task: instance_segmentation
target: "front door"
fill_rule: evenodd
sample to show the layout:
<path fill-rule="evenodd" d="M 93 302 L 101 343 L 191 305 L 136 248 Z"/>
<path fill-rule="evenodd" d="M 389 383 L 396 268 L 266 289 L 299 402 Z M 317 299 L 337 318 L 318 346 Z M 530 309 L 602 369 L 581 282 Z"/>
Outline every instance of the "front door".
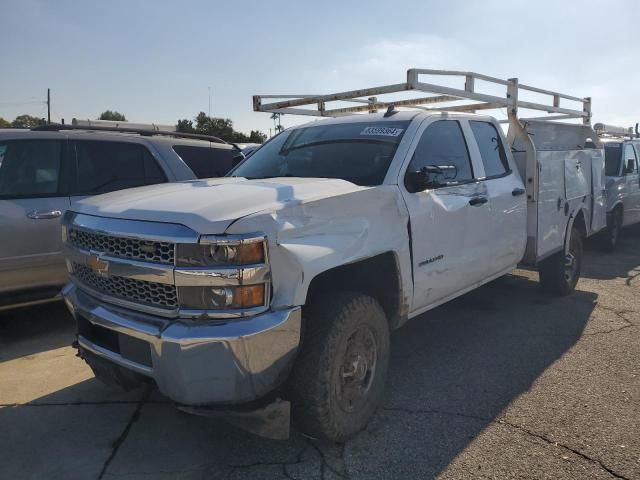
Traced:
<path fill-rule="evenodd" d="M 626 197 L 624 201 L 624 214 L 623 219 L 624 225 L 634 224 L 640 222 L 640 175 L 638 165 L 638 157 L 633 146 L 630 142 L 625 144 L 623 159 L 623 167 L 626 171 L 624 179 L 626 185 L 625 189 L 626 193 Z M 630 166 L 633 168 L 626 170 Z"/>
<path fill-rule="evenodd" d="M 0 142 L 0 293 L 31 288 L 63 285 L 66 280 L 66 269 L 61 252 L 62 245 L 60 220 L 62 215 L 69 205 L 69 199 L 63 178 L 64 166 L 64 142 L 60 140 L 12 140 Z"/>
<path fill-rule="evenodd" d="M 410 217 L 414 280 L 414 291 L 413 312 L 417 311 L 447 298 L 479 281 L 486 266 L 478 265 L 483 259 L 489 214 L 488 192 L 485 184 L 475 180 L 471 159 L 460 123 L 455 120 L 437 120 L 429 123 L 419 131 L 410 162 L 407 168 L 408 172 L 417 171 L 427 166 L 445 167 L 442 174 L 433 177 L 438 183 L 432 188 L 412 193 L 401 186 Z"/>

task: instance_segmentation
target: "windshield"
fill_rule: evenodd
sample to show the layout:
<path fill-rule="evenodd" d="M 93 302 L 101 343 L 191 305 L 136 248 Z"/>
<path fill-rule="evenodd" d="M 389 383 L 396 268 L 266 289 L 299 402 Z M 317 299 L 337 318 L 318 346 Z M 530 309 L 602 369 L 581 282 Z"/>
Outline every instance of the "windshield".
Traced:
<path fill-rule="evenodd" d="M 619 176 L 620 172 L 620 163 L 621 159 L 622 143 L 604 143 L 605 159 L 605 176 Z"/>
<path fill-rule="evenodd" d="M 409 121 L 346 123 L 314 126 L 286 131 L 274 138 L 259 149 L 236 168 L 230 175 L 254 179 L 276 177 L 310 177 L 343 179 L 358 185 L 367 186 L 380 185 L 383 181 L 396 150 L 409 124 Z"/>

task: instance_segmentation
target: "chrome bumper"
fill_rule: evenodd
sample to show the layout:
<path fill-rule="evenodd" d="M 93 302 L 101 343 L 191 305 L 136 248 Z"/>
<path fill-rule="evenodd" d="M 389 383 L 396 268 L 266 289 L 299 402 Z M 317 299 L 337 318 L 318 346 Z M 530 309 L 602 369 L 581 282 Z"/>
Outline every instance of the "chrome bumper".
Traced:
<path fill-rule="evenodd" d="M 131 371 L 153 378 L 161 392 L 174 401 L 186 405 L 197 405 L 213 403 L 242 403 L 261 397 L 275 388 L 287 375 L 300 341 L 301 312 L 299 307 L 280 311 L 270 311 L 248 318 L 224 322 L 219 320 L 172 320 L 125 309 L 100 302 L 70 282 L 62 291 L 67 306 L 76 319 L 115 333 L 120 342 L 130 342 L 130 338 L 137 339 L 136 345 L 146 347 L 141 341 L 148 343 L 150 351 L 150 364 L 141 363 L 123 353 L 115 351 L 79 335 L 78 340 L 80 347 Z"/>

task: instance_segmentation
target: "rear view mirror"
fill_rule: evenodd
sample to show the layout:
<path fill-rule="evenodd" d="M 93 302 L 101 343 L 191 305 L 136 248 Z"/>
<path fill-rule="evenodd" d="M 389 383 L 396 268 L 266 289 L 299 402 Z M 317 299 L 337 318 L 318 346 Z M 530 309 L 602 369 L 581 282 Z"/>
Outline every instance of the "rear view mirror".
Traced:
<path fill-rule="evenodd" d="M 634 172 L 635 164 L 635 160 L 633 159 L 627 159 L 623 174 L 630 174 Z"/>

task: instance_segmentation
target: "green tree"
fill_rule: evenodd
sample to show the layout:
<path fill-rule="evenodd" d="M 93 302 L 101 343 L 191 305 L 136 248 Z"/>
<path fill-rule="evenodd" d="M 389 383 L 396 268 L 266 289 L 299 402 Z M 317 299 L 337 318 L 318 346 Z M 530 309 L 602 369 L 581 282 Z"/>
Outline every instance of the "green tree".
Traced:
<path fill-rule="evenodd" d="M 120 121 L 125 122 L 127 121 L 124 115 L 116 111 L 107 110 L 103 112 L 102 112 L 99 117 L 98 119 L 101 120 Z"/>
<path fill-rule="evenodd" d="M 204 112 L 200 112 L 196 118 L 196 122 L 195 129 L 198 134 L 210 135 L 218 137 L 228 141 L 234 141 L 234 136 L 233 123 L 230 119 L 216 118 L 207 116 Z"/>
<path fill-rule="evenodd" d="M 17 116 L 11 124 L 12 128 L 31 128 L 46 124 L 46 121 L 42 118 L 35 117 L 27 114 L 22 114 L 24 115 Z"/>
<path fill-rule="evenodd" d="M 195 130 L 193 126 L 193 121 L 185 119 L 181 119 L 183 120 L 179 120 L 176 126 L 176 131 L 184 133 L 195 133 Z"/>
<path fill-rule="evenodd" d="M 0 128 L 9 128 L 12 126 L 10 122 L 1 117 L 0 118 Z"/>
<path fill-rule="evenodd" d="M 257 143 L 262 144 L 265 140 L 266 142 L 267 135 L 262 132 L 258 130 L 252 130 L 250 133 L 248 140 L 251 143 Z"/>
<path fill-rule="evenodd" d="M 194 121 L 186 119 L 179 120 L 176 126 L 178 132 L 215 136 L 229 142 L 246 143 L 246 142 L 259 143 L 263 143 L 267 136 L 259 131 L 252 131 L 249 136 L 241 132 L 238 132 L 233 129 L 233 122 L 229 119 L 210 117 L 203 112 L 201 112 L 195 117 Z"/>

